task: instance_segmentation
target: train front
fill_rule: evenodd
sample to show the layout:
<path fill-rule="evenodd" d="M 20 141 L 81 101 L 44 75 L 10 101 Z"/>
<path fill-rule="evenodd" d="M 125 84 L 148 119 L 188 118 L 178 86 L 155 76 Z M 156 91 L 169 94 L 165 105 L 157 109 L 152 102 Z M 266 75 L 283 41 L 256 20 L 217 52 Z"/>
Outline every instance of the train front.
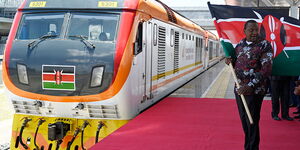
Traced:
<path fill-rule="evenodd" d="M 27 0 L 22 5 L 16 15 L 6 47 L 3 65 L 3 78 L 6 88 L 15 111 L 11 144 L 11 149 L 49 149 L 53 148 L 66 149 L 84 149 L 88 148 L 127 122 L 121 115 L 116 96 L 121 89 L 125 81 L 129 71 L 128 67 L 120 67 L 121 62 L 127 64 L 123 58 L 126 54 L 126 46 L 135 12 L 123 11 L 127 1 L 67 0 L 47 0 L 43 1 Z M 122 72 L 121 76 L 118 72 Z"/>

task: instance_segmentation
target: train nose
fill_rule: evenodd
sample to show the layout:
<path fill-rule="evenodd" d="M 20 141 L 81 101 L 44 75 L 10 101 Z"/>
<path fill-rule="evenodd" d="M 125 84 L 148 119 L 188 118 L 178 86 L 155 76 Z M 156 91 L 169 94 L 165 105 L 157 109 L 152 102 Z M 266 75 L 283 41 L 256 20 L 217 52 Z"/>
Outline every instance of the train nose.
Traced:
<path fill-rule="evenodd" d="M 111 43 L 95 43 L 95 48 L 93 49 L 89 48 L 83 43 L 77 40 L 50 40 L 42 42 L 37 45 L 26 50 L 17 50 L 24 47 L 29 42 L 20 42 L 15 44 L 14 49 L 11 53 L 12 61 L 10 62 L 11 76 L 15 85 L 24 90 L 35 93 L 50 95 L 68 96 L 77 95 L 85 95 L 98 94 L 108 88 L 111 83 L 113 75 L 114 54 L 115 44 Z M 61 92 L 57 92 L 58 89 Z"/>

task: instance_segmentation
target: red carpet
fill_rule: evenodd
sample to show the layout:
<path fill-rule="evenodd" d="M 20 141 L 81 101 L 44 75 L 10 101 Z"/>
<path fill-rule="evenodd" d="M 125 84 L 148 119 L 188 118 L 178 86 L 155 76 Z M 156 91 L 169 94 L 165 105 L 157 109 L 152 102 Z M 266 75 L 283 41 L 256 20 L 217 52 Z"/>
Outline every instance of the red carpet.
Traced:
<path fill-rule="evenodd" d="M 170 97 L 163 100 L 146 111 L 115 132 L 93 147 L 92 150 L 102 149 L 109 150 L 142 150 L 242 150 L 243 146 L 244 138 L 235 100 L 221 99 L 207 99 L 185 98 L 174 98 Z M 271 101 L 264 101 L 262 108 L 260 127 L 261 127 L 261 139 L 260 150 L 300 150 L 300 121 L 275 121 L 270 118 L 271 106 Z"/>

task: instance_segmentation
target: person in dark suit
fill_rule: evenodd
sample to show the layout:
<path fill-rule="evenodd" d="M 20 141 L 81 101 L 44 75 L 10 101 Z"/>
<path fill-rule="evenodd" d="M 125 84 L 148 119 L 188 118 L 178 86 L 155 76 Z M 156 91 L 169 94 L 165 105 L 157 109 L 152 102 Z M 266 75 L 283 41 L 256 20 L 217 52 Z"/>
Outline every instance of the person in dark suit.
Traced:
<path fill-rule="evenodd" d="M 259 27 L 256 21 L 250 20 L 245 23 L 244 28 L 244 32 L 246 37 L 239 42 L 235 48 L 235 58 L 226 58 L 224 63 L 228 64 L 232 63 L 233 64 L 240 88 L 238 90 L 235 85 L 235 95 L 240 117 L 245 137 L 244 150 L 259 150 L 260 136 L 259 128 L 260 114 L 262 104 L 264 96 L 266 92 L 267 86 L 267 81 L 271 74 L 273 53 L 271 44 L 267 40 L 263 39 L 259 36 Z M 246 114 L 246 112 L 241 99 L 241 94 L 243 94 L 248 105 L 250 113 L 253 119 L 253 124 L 251 124 Z"/>
<path fill-rule="evenodd" d="M 287 76 L 272 76 L 271 79 L 272 98 L 272 111 L 271 115 L 273 119 L 279 121 L 281 120 L 278 116 L 280 108 L 281 108 L 281 113 L 282 119 L 286 120 L 291 121 L 294 119 L 289 116 L 289 108 L 290 90 L 290 83 L 291 77 Z M 280 106 L 279 104 L 280 102 Z"/>
<path fill-rule="evenodd" d="M 300 77 L 299 76 L 298 81 L 294 82 L 296 83 L 296 88 L 295 86 L 294 93 L 295 95 L 300 96 L 300 79 L 299 81 Z M 292 113 L 297 114 L 299 114 L 293 118 L 298 119 L 300 119 L 300 100 L 298 96 L 298 100 L 299 105 L 297 107 L 297 111 Z"/>

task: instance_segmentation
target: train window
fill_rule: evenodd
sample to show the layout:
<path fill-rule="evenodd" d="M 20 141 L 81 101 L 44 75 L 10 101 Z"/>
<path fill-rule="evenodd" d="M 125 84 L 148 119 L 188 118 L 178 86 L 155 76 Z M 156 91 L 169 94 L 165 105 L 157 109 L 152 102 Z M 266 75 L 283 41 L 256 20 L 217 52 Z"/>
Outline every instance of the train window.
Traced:
<path fill-rule="evenodd" d="M 186 34 L 186 41 L 188 38 L 188 34 Z"/>
<path fill-rule="evenodd" d="M 184 39 L 184 33 L 182 33 L 182 39 Z"/>
<path fill-rule="evenodd" d="M 203 39 L 201 37 L 199 43 L 200 41 L 200 47 L 203 48 Z"/>
<path fill-rule="evenodd" d="M 174 29 L 171 29 L 170 38 L 170 46 L 173 47 L 174 45 Z"/>
<path fill-rule="evenodd" d="M 79 35 L 85 37 L 89 40 L 100 41 L 115 41 L 117 27 L 118 25 L 119 16 L 114 14 L 103 14 L 83 13 L 74 13 L 71 18 L 71 22 L 69 26 L 68 36 L 71 37 L 75 35 Z"/>
<path fill-rule="evenodd" d="M 158 35 L 157 30 L 157 24 L 154 24 L 153 31 L 153 43 L 155 47 L 157 44 L 157 33 Z"/>
<path fill-rule="evenodd" d="M 192 36 L 192 40 L 194 41 L 194 36 Z"/>
<path fill-rule="evenodd" d="M 191 35 L 189 35 L 189 40 L 191 40 Z"/>
<path fill-rule="evenodd" d="M 54 38 L 59 37 L 61 30 L 64 18 L 64 14 L 62 13 L 41 13 L 37 14 L 24 14 L 22 20 L 18 33 L 16 38 L 21 40 L 36 39 L 41 37 L 45 35 L 51 35 L 53 39 Z"/>
<path fill-rule="evenodd" d="M 140 53 L 141 51 L 142 53 L 143 38 L 143 25 L 144 24 L 140 23 L 139 22 L 138 29 L 136 36 L 136 41 L 134 43 L 134 55 L 136 55 Z"/>

